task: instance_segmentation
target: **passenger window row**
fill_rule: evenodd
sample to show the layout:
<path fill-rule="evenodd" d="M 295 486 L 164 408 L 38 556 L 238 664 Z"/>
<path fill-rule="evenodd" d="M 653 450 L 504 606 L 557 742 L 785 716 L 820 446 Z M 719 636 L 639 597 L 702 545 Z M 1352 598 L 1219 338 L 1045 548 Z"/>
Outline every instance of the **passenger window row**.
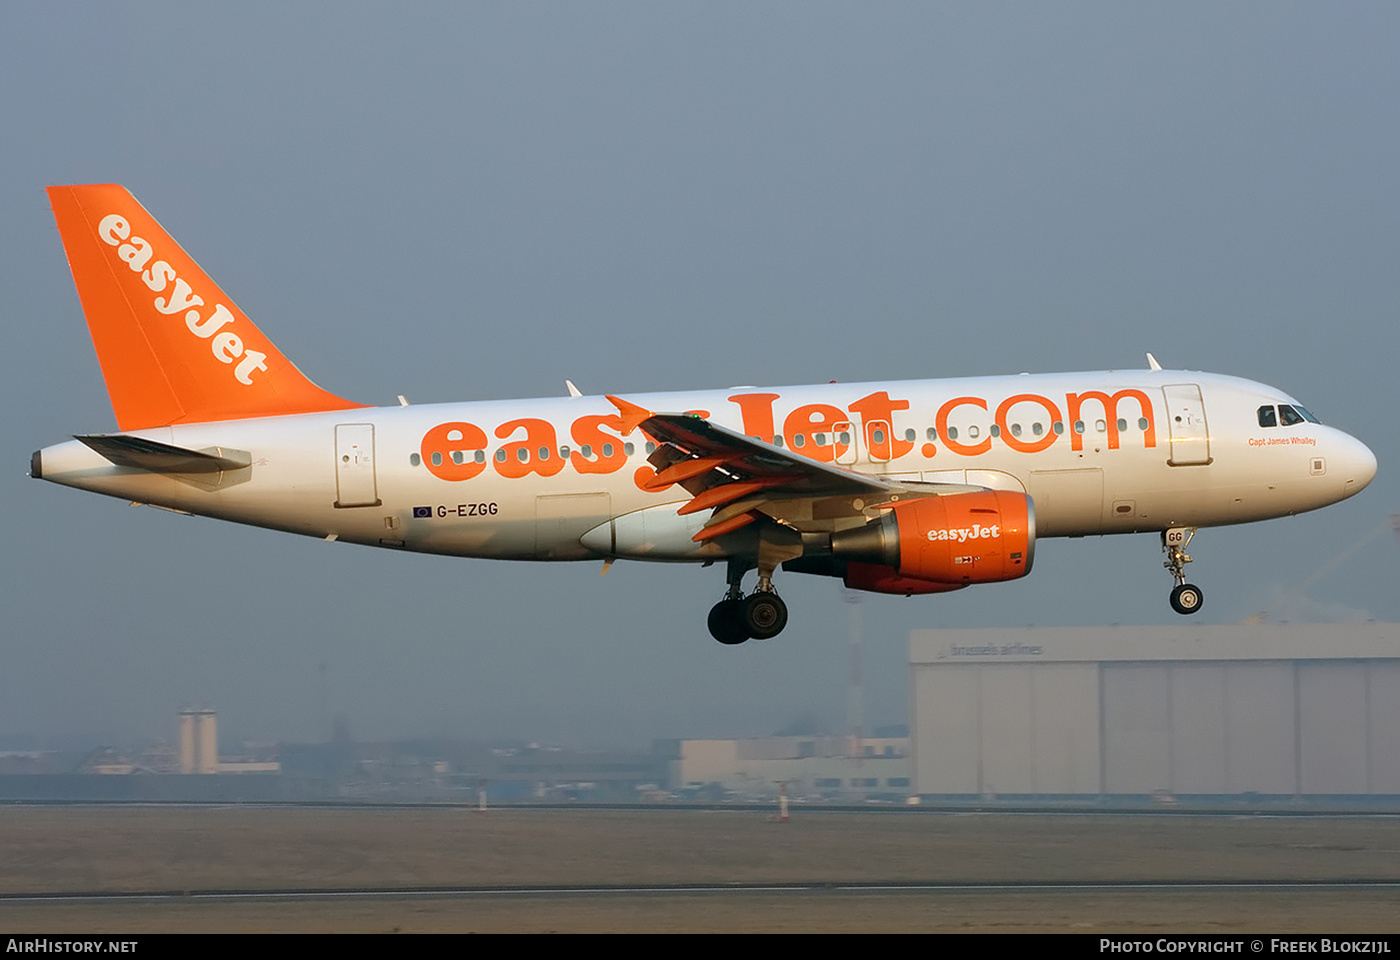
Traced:
<path fill-rule="evenodd" d="M 834 433 L 813 432 L 810 441 L 817 447 L 824 447 L 833 442 L 848 448 L 851 442 L 851 432 L 845 430 Z M 1279 405 L 1286 425 L 1306 420 L 1318 422 L 1310 413 L 1297 405 Z M 786 444 L 798 450 L 807 445 L 807 434 L 797 433 L 788 441 L 781 435 L 774 436 L 772 444 L 782 449 Z M 460 465 L 469 457 L 477 464 L 486 462 L 486 453 L 481 450 L 469 451 L 453 451 L 451 455 L 453 462 Z M 1274 407 L 1259 408 L 1260 426 L 1274 426 Z M 870 444 L 881 445 L 888 443 L 885 431 L 877 427 L 870 432 Z M 1040 438 L 1045 434 L 1046 424 L 1035 422 L 1028 426 L 1032 437 Z M 975 440 L 981 438 L 982 428 L 977 425 L 965 427 L 967 438 Z M 540 447 L 537 452 L 539 461 L 549 461 L 553 455 L 552 448 Z M 585 459 L 595 459 L 592 445 L 584 444 L 577 449 Z M 1009 430 L 1013 437 L 1022 437 L 1026 431 L 1021 423 L 1012 423 Z M 955 441 L 960 439 L 959 427 L 949 426 L 944 439 Z M 614 457 L 615 448 L 612 443 L 604 443 L 601 449 L 602 458 Z M 1081 435 L 1087 433 L 1088 425 L 1080 419 L 1072 425 L 1074 432 Z M 1055 435 L 1063 435 L 1066 429 L 1064 422 L 1056 421 L 1049 426 Z M 939 440 L 938 430 L 931 425 L 924 433 L 929 442 Z M 905 442 L 914 443 L 918 433 L 911 428 L 902 431 Z M 1101 434 L 1107 432 L 1107 421 L 1100 419 L 1093 422 L 1094 430 Z M 518 447 L 516 454 L 521 463 L 530 461 L 529 450 Z M 496 449 L 494 459 L 503 464 L 508 458 L 506 449 Z M 634 443 L 623 443 L 623 454 L 629 458 L 635 454 Z M 565 444 L 558 449 L 558 457 L 569 460 L 571 448 Z M 1119 417 L 1115 426 L 1120 433 L 1128 429 L 1128 420 Z M 1001 437 L 1001 426 L 994 424 L 987 429 L 991 437 Z M 409 458 L 411 466 L 421 466 L 421 455 L 413 452 Z M 1138 418 L 1138 430 L 1147 430 L 1150 424 L 1146 418 Z M 657 445 L 649 440 L 645 445 L 645 452 L 648 456 L 655 451 Z M 432 456 L 433 466 L 441 465 L 443 454 L 435 452 Z"/>
<path fill-rule="evenodd" d="M 1037 438 L 1042 437 L 1046 429 L 1044 423 L 1037 422 L 1030 424 L 1030 433 Z M 1088 432 L 1089 427 L 1085 421 L 1079 420 L 1073 423 L 1072 428 L 1076 434 L 1082 435 Z M 975 424 L 966 428 L 968 439 L 978 439 L 981 435 L 981 428 Z M 1063 422 L 1055 421 L 1049 426 L 1053 433 L 1060 435 L 1065 434 L 1066 426 Z M 1104 419 L 1094 421 L 1093 428 L 1096 433 L 1107 433 L 1108 425 Z M 1022 437 L 1025 431 L 1020 423 L 1012 423 L 1009 430 L 1013 437 Z M 947 439 L 957 441 L 960 436 L 959 428 L 951 426 L 947 428 Z M 1128 431 L 1128 421 L 1120 417 L 1116 422 L 1116 429 L 1120 432 Z M 988 429 L 989 436 L 1001 437 L 1001 427 L 994 423 Z M 1137 429 L 1147 431 L 1150 422 L 1145 418 L 1138 418 Z M 938 440 L 937 430 L 931 426 L 927 431 L 927 438 L 931 441 Z"/>
<path fill-rule="evenodd" d="M 870 434 L 870 444 L 883 444 L 887 441 L 884 431 L 876 427 Z M 810 435 L 815 446 L 826 446 L 831 439 L 827 433 L 819 432 Z M 1044 436 L 1046 424 L 1037 422 L 1030 424 L 1030 434 L 1037 438 Z M 789 444 L 794 448 L 800 448 L 806 445 L 806 435 L 796 433 Z M 977 440 L 982 434 L 982 427 L 973 425 L 966 428 L 968 438 Z M 1021 423 L 1012 423 L 1009 430 L 1013 437 L 1022 437 L 1026 431 Z M 929 426 L 925 432 L 926 439 L 932 443 L 940 439 L 936 427 Z M 947 430 L 946 439 L 957 441 L 960 436 L 960 428 L 951 426 Z M 1086 434 L 1089 426 L 1083 421 L 1076 421 L 1072 427 L 1077 434 Z M 917 431 L 907 428 L 903 433 L 904 441 L 912 443 L 917 440 Z M 1099 433 L 1106 433 L 1108 428 L 1107 422 L 1101 419 L 1094 422 L 1094 430 Z M 842 432 L 835 437 L 840 445 L 850 445 L 850 433 Z M 1129 427 L 1127 419 L 1119 418 L 1116 423 L 1116 429 L 1120 432 L 1128 431 Z M 1065 424 L 1057 421 L 1050 426 L 1055 434 L 1062 435 L 1065 431 Z M 1002 432 L 999 425 L 993 424 L 986 431 L 993 437 L 1000 437 Z M 1146 431 L 1150 424 L 1146 418 L 1138 418 L 1137 429 Z M 783 447 L 785 443 L 783 436 L 774 436 L 774 446 Z"/>
<path fill-rule="evenodd" d="M 486 463 L 486 454 L 484 450 L 464 451 L 459 450 L 449 453 L 454 464 L 462 465 L 469 456 L 476 464 Z M 551 447 L 540 447 L 536 452 L 539 461 L 544 462 L 552 459 L 554 453 Z M 593 460 L 595 456 L 592 446 L 587 443 L 578 448 L 578 453 L 586 459 Z M 612 443 L 604 443 L 601 448 L 601 457 L 612 458 L 617 450 Z M 517 459 L 522 463 L 530 462 L 530 451 L 522 446 L 516 450 Z M 497 448 L 494 458 L 497 463 L 505 463 L 508 459 L 506 448 Z M 568 460 L 572 450 L 567 444 L 558 448 L 559 459 Z M 629 457 L 634 456 L 635 448 L 634 443 L 628 442 L 622 445 L 623 455 Z M 429 459 L 433 466 L 440 466 L 443 462 L 443 454 L 435 451 Z M 422 456 L 416 452 L 409 455 L 410 466 L 417 467 L 422 463 Z M 655 450 L 655 444 L 649 441 L 646 445 L 648 455 Z"/>

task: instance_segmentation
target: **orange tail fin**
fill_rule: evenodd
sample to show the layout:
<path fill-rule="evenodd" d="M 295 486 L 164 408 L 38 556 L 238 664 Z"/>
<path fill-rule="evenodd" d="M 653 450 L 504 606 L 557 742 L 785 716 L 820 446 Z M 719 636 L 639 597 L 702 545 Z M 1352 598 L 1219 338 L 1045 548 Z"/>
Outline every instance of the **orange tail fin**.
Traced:
<path fill-rule="evenodd" d="M 118 423 L 125 431 L 179 423 L 237 419 L 364 407 L 324 391 L 305 377 L 255 326 L 122 186 L 110 184 L 48 187 L 48 193 Z"/>

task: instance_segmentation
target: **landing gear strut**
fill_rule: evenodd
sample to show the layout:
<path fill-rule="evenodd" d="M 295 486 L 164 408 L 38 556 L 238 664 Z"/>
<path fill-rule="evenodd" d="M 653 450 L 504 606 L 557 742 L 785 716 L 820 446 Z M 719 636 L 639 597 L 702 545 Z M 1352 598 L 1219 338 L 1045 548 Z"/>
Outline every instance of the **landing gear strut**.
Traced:
<path fill-rule="evenodd" d="M 1170 604 L 1177 613 L 1185 615 L 1193 614 L 1199 610 L 1203 601 L 1203 594 L 1198 586 L 1185 582 L 1184 567 L 1186 563 L 1192 562 L 1192 558 L 1185 553 L 1185 548 L 1196 533 L 1196 528 L 1175 527 L 1164 531 L 1162 535 L 1163 550 L 1167 553 L 1168 558 L 1163 565 L 1171 571 L 1176 584 L 1170 595 Z"/>
<path fill-rule="evenodd" d="M 742 643 L 752 638 L 764 640 L 774 637 L 784 629 L 788 618 L 786 605 L 773 590 L 770 577 L 760 576 L 757 591 L 745 598 L 740 581 L 750 565 L 743 561 L 731 559 L 728 566 L 728 588 L 725 598 L 713 606 L 708 617 L 708 627 L 713 637 L 721 643 L 732 645 Z"/>

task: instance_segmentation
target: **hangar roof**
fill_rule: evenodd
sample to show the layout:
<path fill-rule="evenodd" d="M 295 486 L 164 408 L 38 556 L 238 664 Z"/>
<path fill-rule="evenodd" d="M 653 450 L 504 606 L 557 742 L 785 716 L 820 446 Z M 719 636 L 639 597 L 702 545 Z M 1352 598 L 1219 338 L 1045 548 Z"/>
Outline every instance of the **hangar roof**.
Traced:
<path fill-rule="evenodd" d="M 1400 659 L 1400 624 L 1368 622 L 1336 624 L 1255 624 L 1231 626 L 1147 626 L 926 629 L 910 631 L 909 656 L 911 666 L 977 662 L 1097 662 L 1211 660 Z"/>

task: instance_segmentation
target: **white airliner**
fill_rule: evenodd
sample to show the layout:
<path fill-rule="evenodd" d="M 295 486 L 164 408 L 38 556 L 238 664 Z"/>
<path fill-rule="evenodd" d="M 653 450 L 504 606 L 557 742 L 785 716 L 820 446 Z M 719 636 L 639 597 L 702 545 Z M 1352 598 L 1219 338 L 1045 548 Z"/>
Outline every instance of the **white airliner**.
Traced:
<path fill-rule="evenodd" d="M 569 387 L 568 397 L 370 408 L 326 393 L 304 377 L 120 185 L 50 187 L 50 199 L 121 432 L 80 436 L 32 455 L 31 476 L 153 506 L 334 540 L 454 556 L 523 560 L 638 560 L 726 564 L 728 590 L 708 615 L 710 632 L 724 644 L 776 636 L 788 615 L 772 584 L 776 569 L 841 578 L 850 588 L 892 594 L 936 593 L 1028 574 L 1037 538 L 1148 532 L 1159 534 L 1175 584 L 1170 603 L 1181 614 L 1199 610 L 1202 593 L 1184 578 L 1185 548 L 1198 527 L 1276 518 L 1322 507 L 1355 495 L 1373 479 L 1377 460 L 1364 443 L 1318 420 L 1282 390 L 1243 379 L 1160 367 L 1149 354 L 1149 370 L 798 386 L 593 397 Z M 741 580 L 756 569 L 757 587 L 745 596 Z"/>

